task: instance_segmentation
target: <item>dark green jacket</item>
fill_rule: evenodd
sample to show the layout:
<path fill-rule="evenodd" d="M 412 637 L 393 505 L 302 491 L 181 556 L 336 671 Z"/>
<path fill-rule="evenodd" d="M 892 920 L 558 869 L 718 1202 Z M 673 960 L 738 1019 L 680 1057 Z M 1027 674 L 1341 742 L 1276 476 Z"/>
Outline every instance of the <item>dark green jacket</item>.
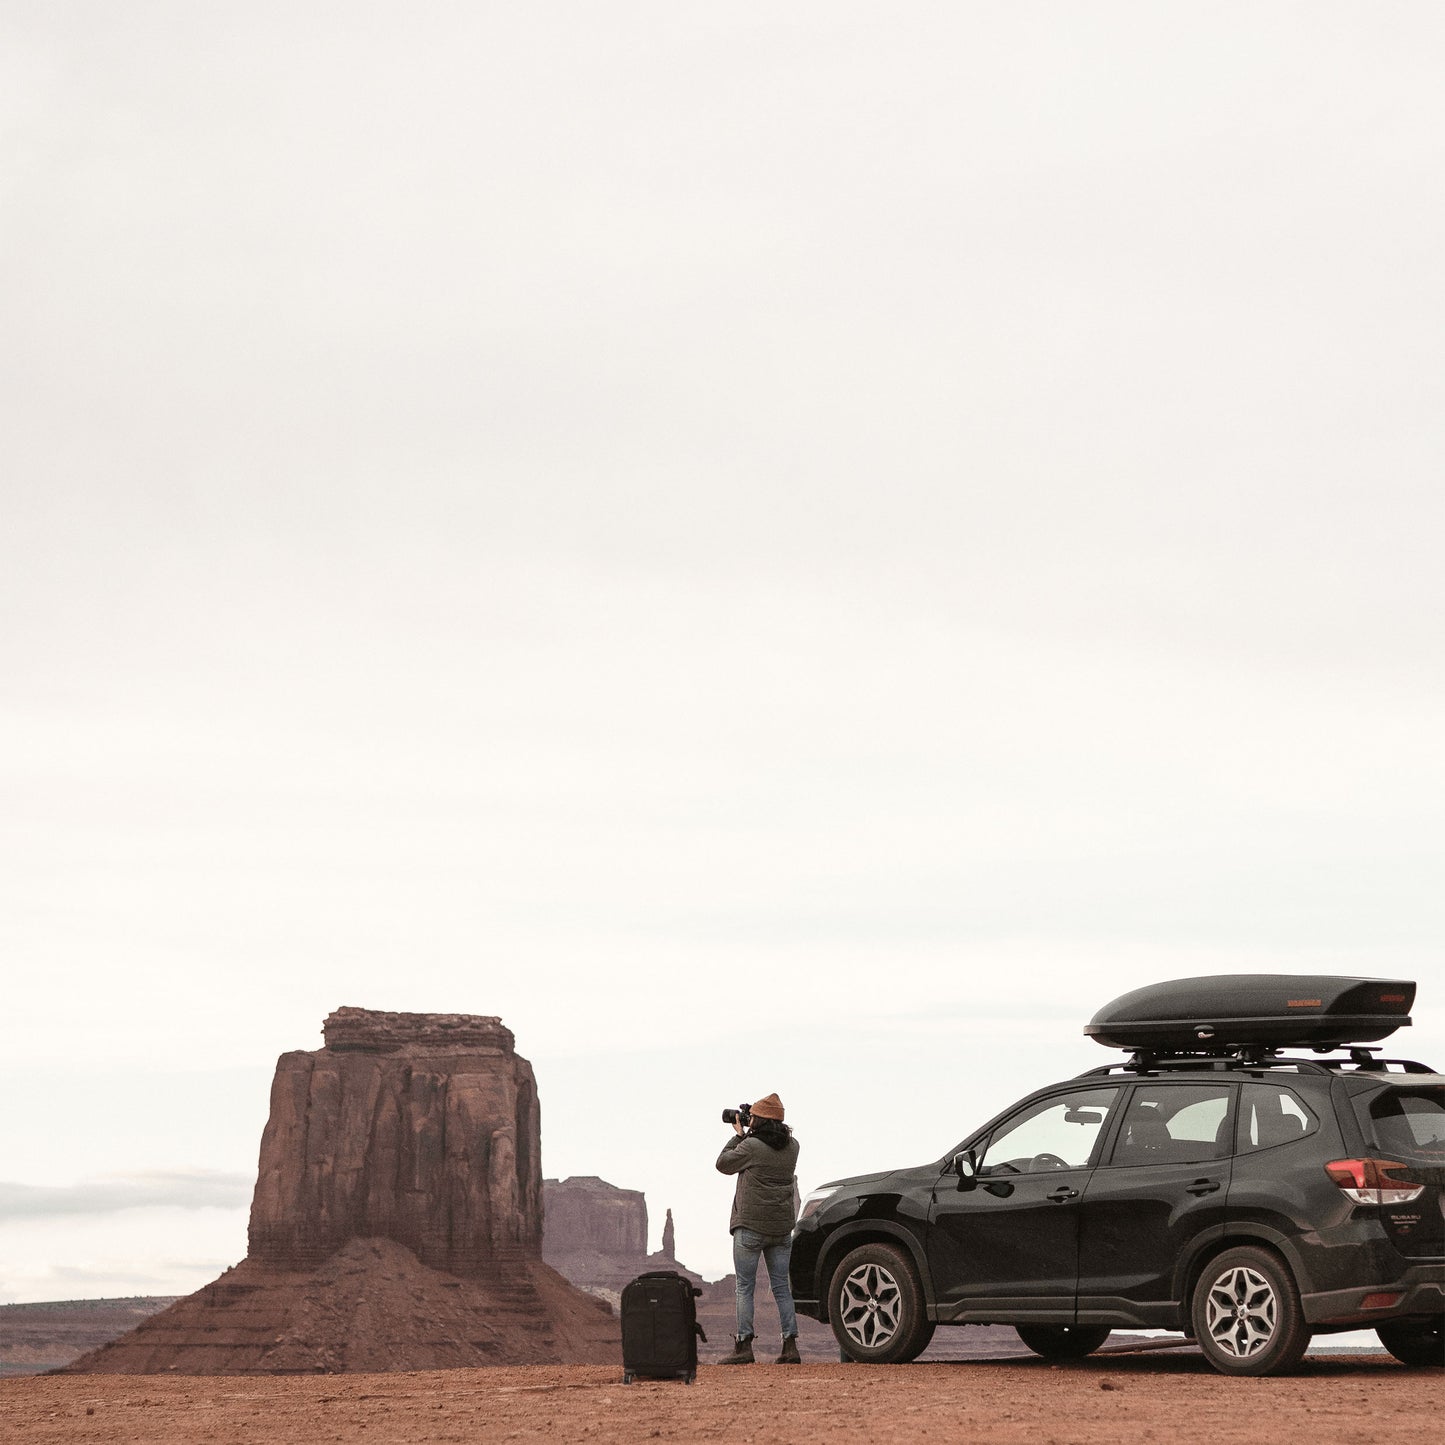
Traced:
<path fill-rule="evenodd" d="M 778 1149 L 756 1135 L 734 1136 L 723 1148 L 715 1165 L 720 1173 L 738 1175 L 730 1221 L 730 1233 L 743 1226 L 773 1239 L 790 1235 L 797 1216 L 795 1169 L 800 1146 L 789 1132 L 785 1143 Z"/>

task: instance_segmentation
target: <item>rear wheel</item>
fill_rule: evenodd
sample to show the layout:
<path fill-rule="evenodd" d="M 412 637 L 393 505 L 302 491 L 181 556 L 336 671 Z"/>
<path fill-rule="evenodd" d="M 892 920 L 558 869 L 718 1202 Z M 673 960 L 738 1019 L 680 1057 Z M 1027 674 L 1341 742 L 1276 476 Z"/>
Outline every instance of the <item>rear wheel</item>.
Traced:
<path fill-rule="evenodd" d="M 1378 1326 L 1376 1332 L 1384 1348 L 1397 1359 L 1406 1364 L 1417 1366 L 1445 1366 L 1445 1314 L 1426 1321 L 1399 1321 Z"/>
<path fill-rule="evenodd" d="M 1020 1325 L 1015 1327 L 1020 1339 L 1029 1349 L 1046 1360 L 1063 1361 L 1082 1359 L 1100 1347 L 1112 1333 L 1109 1327 L 1082 1325 Z"/>
<path fill-rule="evenodd" d="M 915 1268 L 903 1250 L 888 1244 L 866 1244 L 844 1256 L 834 1271 L 829 1290 L 829 1319 L 842 1352 L 852 1360 L 871 1363 L 904 1363 L 912 1360 L 925 1349 L 934 1332 L 934 1323 L 927 1318 L 922 1289 Z"/>
<path fill-rule="evenodd" d="M 1195 1287 L 1191 1312 L 1195 1338 L 1212 1366 L 1224 1374 L 1257 1376 L 1287 1372 L 1299 1364 L 1312 1335 L 1305 1323 L 1297 1290 L 1288 1269 L 1271 1252 L 1255 1247 L 1238 1247 L 1220 1254 L 1206 1266 Z"/>

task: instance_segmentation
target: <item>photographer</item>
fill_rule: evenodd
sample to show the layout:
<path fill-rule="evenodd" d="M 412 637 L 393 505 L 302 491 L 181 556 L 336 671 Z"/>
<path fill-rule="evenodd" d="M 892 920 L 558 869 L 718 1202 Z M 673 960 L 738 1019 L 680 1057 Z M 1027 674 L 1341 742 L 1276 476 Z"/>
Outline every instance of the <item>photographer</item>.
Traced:
<path fill-rule="evenodd" d="M 800 1147 L 783 1121 L 785 1112 L 777 1095 L 772 1093 L 751 1105 L 724 1111 L 723 1120 L 733 1125 L 734 1137 L 723 1148 L 715 1164 L 720 1173 L 738 1175 L 730 1221 L 736 1277 L 736 1337 L 733 1352 L 718 1363 L 727 1364 L 754 1364 L 753 1341 L 754 1294 L 760 1257 L 765 1258 L 783 1336 L 782 1349 L 776 1363 L 800 1363 L 795 1310 L 789 1284 L 791 1232 L 796 1220 L 796 1162 Z"/>

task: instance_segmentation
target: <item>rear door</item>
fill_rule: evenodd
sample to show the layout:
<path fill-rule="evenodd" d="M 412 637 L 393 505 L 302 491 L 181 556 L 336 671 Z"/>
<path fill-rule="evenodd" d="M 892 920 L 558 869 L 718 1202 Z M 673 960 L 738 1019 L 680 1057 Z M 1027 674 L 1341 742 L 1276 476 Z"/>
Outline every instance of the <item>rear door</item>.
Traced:
<path fill-rule="evenodd" d="M 1238 1087 L 1231 1083 L 1185 1083 L 1160 1080 L 1136 1083 L 1130 1093 L 1106 1160 L 1091 1173 L 1079 1210 L 1080 1256 L 1078 1322 L 1170 1328 L 1181 1324 L 1175 1287 L 1176 1265 L 1194 1242 L 1222 1232 L 1232 1167 L 1232 1144 Z"/>

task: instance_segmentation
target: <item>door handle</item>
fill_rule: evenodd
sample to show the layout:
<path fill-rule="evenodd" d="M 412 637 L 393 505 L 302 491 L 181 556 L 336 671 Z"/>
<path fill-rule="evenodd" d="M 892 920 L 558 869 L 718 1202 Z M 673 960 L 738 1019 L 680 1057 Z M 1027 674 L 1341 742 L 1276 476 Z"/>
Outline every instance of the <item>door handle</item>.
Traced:
<path fill-rule="evenodd" d="M 1045 1197 L 1048 1201 L 1062 1203 L 1074 1198 L 1078 1197 L 1079 1191 L 1065 1185 L 1061 1185 Z"/>
<path fill-rule="evenodd" d="M 1195 1196 L 1202 1196 L 1219 1190 L 1221 1186 L 1219 1179 L 1201 1178 L 1185 1188 L 1187 1192 Z"/>

